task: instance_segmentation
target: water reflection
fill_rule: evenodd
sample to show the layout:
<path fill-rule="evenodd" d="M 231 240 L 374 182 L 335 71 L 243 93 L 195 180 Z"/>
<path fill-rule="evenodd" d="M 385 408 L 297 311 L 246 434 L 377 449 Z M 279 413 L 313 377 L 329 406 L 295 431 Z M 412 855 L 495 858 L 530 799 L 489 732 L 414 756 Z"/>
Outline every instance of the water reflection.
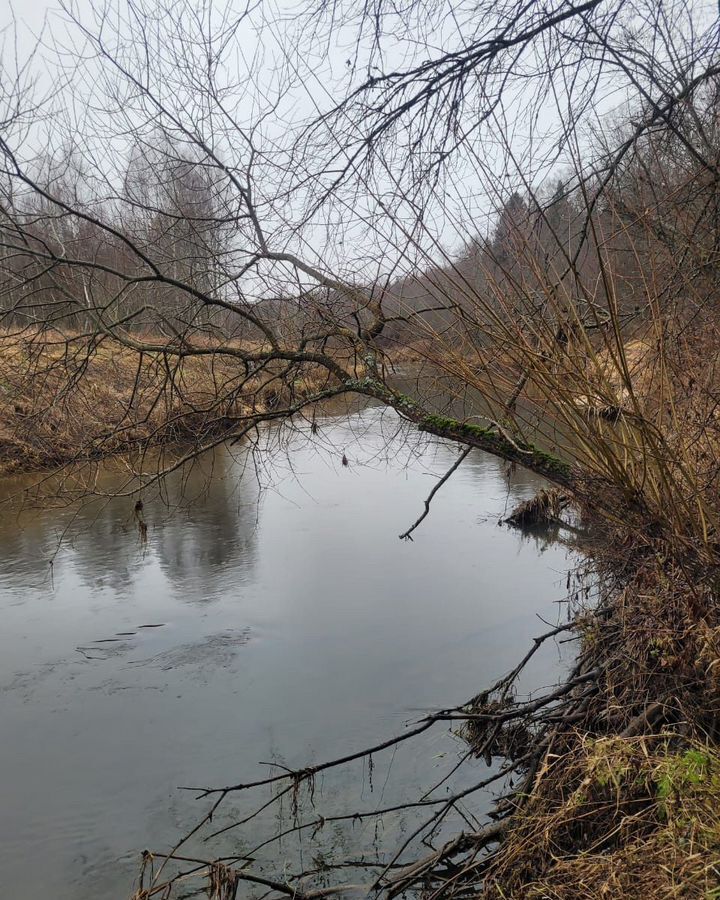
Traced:
<path fill-rule="evenodd" d="M 168 844 L 199 812 L 190 797 L 175 790 L 181 784 L 226 784 L 255 775 L 257 761 L 276 759 L 293 766 L 339 754 L 391 734 L 415 711 L 461 702 L 505 669 L 544 626 L 536 615 L 557 620 L 567 553 L 555 545 L 544 551 L 496 522 L 539 487 L 534 477 L 474 452 L 434 500 L 432 513 L 408 544 L 396 538 L 417 516 L 434 481 L 456 459 L 457 448 L 398 431 L 398 420 L 376 409 L 320 422 L 317 432 L 270 431 L 254 458 L 243 447 L 223 448 L 142 495 L 148 542 L 141 541 L 134 516 L 134 496 L 53 510 L 8 511 L 0 521 L 0 696 L 3 736 L 0 746 L 0 871 L 13 900 L 76 900 L 127 895 L 139 850 Z M 439 768 L 459 752 L 449 732 L 390 760 L 378 760 L 378 782 L 393 764 L 385 802 L 436 782 Z M 368 790 L 362 771 L 352 771 L 341 781 L 325 784 L 325 802 Z M 552 649 L 528 671 L 528 687 L 548 683 L 558 662 Z M 100 477 L 103 490 L 126 483 L 126 475 L 109 464 Z M 374 838 L 357 829 L 335 835 L 354 850 Z M 276 823 L 257 821 L 251 837 L 257 841 Z M 280 445 L 292 451 L 287 455 L 270 454 Z"/>
<path fill-rule="evenodd" d="M 239 448 L 215 450 L 137 495 L 143 497 L 143 517 L 148 527 L 146 546 L 139 532 L 134 496 L 113 501 L 105 499 L 85 500 L 77 505 L 45 511 L 27 503 L 19 492 L 20 478 L 7 483 L 0 521 L 0 588 L 11 591 L 64 578 L 66 573 L 87 588 L 126 594 L 135 588 L 144 565 L 156 565 L 190 602 L 210 600 L 222 590 L 228 568 L 250 570 L 254 564 L 258 505 L 261 490 L 258 481 L 249 471 L 244 478 L 247 451 Z M 97 488 L 110 495 L 115 487 L 126 489 L 126 476 L 108 465 Z"/>
<path fill-rule="evenodd" d="M 216 450 L 184 473 L 163 484 L 163 492 L 150 505 L 146 500 L 144 513 L 151 532 L 150 541 L 160 567 L 178 592 L 182 592 L 189 602 L 209 602 L 217 598 L 228 585 L 228 573 L 232 571 L 232 580 L 236 582 L 251 576 L 256 559 L 257 522 L 260 486 L 254 472 L 247 467 L 246 450 Z"/>

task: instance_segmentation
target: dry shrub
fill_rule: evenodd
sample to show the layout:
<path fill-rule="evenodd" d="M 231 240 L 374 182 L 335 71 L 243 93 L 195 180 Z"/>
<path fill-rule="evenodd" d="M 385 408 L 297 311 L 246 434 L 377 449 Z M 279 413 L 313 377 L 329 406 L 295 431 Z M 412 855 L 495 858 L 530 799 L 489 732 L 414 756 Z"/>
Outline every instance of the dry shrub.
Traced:
<path fill-rule="evenodd" d="M 567 507 L 569 500 L 568 496 L 557 489 L 542 489 L 530 499 L 519 504 L 505 521 L 508 524 L 523 528 L 529 528 L 558 523 L 563 510 Z"/>

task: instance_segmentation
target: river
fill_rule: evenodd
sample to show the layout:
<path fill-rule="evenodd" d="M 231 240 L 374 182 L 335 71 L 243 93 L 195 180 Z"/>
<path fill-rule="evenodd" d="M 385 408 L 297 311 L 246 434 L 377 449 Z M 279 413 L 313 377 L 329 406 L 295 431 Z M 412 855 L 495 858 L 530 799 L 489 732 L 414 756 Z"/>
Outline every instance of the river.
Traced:
<path fill-rule="evenodd" d="M 474 451 L 443 488 L 411 543 L 397 537 L 415 520 L 434 481 L 457 458 L 457 446 L 398 434 L 395 415 L 375 408 L 320 420 L 318 429 L 267 433 L 268 452 L 251 455 L 241 446 L 221 448 L 143 493 L 147 540 L 139 533 L 132 497 L 40 509 L 5 505 L 0 526 L 0 790 L 0 875 L 3 895 L 18 900 L 96 900 L 129 896 L 142 848 L 164 849 L 208 807 L 178 786 L 230 784 L 268 773 L 267 760 L 294 766 L 348 752 L 395 733 L 424 710 L 461 703 L 509 668 L 534 636 L 562 618 L 567 549 L 497 526 L 502 515 L 541 486 L 535 477 Z M 376 765 L 376 793 L 407 798 L 436 780 L 465 747 L 447 729 Z M 365 768 L 358 767 L 324 786 L 331 809 L 369 791 Z M 524 685 L 529 690 L 554 680 L 560 667 L 558 646 L 550 646 L 528 669 Z M 106 465 L 97 484 L 108 493 L 127 480 L 117 463 Z M 358 830 L 331 838 L 347 849 L 368 838 Z M 16 478 L 0 488 L 9 497 L 24 483 Z M 252 827 L 255 838 L 274 824 L 261 821 Z"/>

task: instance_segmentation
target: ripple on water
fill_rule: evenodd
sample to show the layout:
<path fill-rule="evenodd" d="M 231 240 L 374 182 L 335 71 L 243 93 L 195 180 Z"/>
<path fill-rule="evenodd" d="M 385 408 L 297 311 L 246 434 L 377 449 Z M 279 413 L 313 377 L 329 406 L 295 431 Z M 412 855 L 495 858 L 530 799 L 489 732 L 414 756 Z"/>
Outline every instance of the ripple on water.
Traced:
<path fill-rule="evenodd" d="M 230 666 L 237 656 L 238 649 L 250 641 L 250 629 L 246 627 L 238 630 L 229 630 L 207 636 L 200 641 L 188 643 L 159 653 L 145 659 L 130 661 L 131 665 L 139 667 L 147 666 L 164 670 L 191 666 L 201 670 L 209 666 L 213 668 Z"/>

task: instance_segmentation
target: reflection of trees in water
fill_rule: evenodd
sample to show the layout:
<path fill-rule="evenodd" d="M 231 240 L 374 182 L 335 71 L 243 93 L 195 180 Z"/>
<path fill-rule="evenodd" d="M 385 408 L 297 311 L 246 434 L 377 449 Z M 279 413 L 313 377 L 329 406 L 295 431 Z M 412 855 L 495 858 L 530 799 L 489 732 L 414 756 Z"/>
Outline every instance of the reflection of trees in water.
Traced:
<path fill-rule="evenodd" d="M 104 504 L 96 509 L 94 514 L 79 516 L 68 552 L 71 556 L 73 566 L 82 582 L 93 588 L 110 588 L 120 593 L 128 592 L 132 588 L 140 561 L 137 536 L 127 512 L 120 504 Z"/>
<path fill-rule="evenodd" d="M 23 506 L 22 497 L 14 504 L 8 501 L 0 518 L 0 567 L 6 584 L 28 587 L 52 583 L 70 567 L 76 571 L 82 581 L 93 586 L 111 585 L 118 590 L 124 590 L 132 583 L 131 560 L 127 545 L 133 535 L 121 504 L 96 499 L 60 508 L 43 509 L 36 504 Z"/>
<path fill-rule="evenodd" d="M 28 527 L 13 514 L 0 517 L 0 584 L 36 585 L 50 580 L 52 574 L 50 565 L 50 561 L 57 544 L 42 522 L 34 520 Z M 60 560 L 55 567 L 59 572 L 63 564 Z"/>
<path fill-rule="evenodd" d="M 255 564 L 259 488 L 252 466 L 247 466 L 244 452 L 231 454 L 227 448 L 220 448 L 186 471 L 173 474 L 162 486 L 162 497 L 166 505 L 160 516 L 164 521 L 154 530 L 151 514 L 147 515 L 151 531 L 151 545 L 161 567 L 176 588 L 192 602 L 209 599 L 219 579 L 227 576 L 228 570 L 249 569 Z"/>
<path fill-rule="evenodd" d="M 508 512 L 521 501 L 529 498 L 547 484 L 542 478 L 518 466 L 512 465 L 486 453 L 477 450 L 470 453 L 463 462 L 461 475 L 474 481 L 482 497 L 494 496 L 501 500 L 504 495 Z M 448 470 L 458 458 L 458 447 L 444 442 L 439 448 L 437 458 L 439 469 Z"/>
<path fill-rule="evenodd" d="M 6 579 L 37 583 L 49 580 L 49 560 L 54 557 L 56 578 L 69 563 L 79 579 L 92 589 L 109 588 L 125 594 L 133 587 L 142 566 L 155 560 L 180 597 L 191 602 L 204 601 L 255 564 L 259 492 L 254 463 L 258 464 L 263 482 L 276 483 L 286 477 L 303 478 L 304 467 L 316 452 L 339 465 L 338 447 L 347 447 L 353 462 L 376 467 L 401 467 L 421 458 L 441 475 L 457 458 L 457 447 L 413 432 L 409 434 L 395 415 L 370 407 L 356 416 L 325 416 L 314 431 L 308 421 L 303 427 L 267 429 L 258 444 L 259 456 L 255 461 L 244 447 L 220 447 L 170 475 L 143 494 L 142 516 L 148 526 L 148 543 L 143 545 L 134 508 L 136 496 L 90 501 L 74 507 L 27 510 L 19 519 L 12 513 L 0 518 L 0 562 Z M 509 511 L 544 485 L 540 478 L 479 451 L 471 452 L 452 481 L 472 482 L 482 497 L 500 501 L 498 512 Z M 101 470 L 98 487 L 109 495 L 115 487 L 128 488 L 127 474 L 109 464 Z M 543 547 L 549 537 L 545 534 L 534 537 Z M 478 507 L 478 516 L 486 515 L 489 507 Z M 60 538 L 67 542 L 55 558 Z M 423 498 L 418 494 L 418 509 Z"/>
<path fill-rule="evenodd" d="M 5 582 L 41 584 L 53 574 L 58 579 L 69 564 L 82 583 L 93 589 L 110 588 L 123 594 L 131 589 L 140 568 L 155 559 L 176 588 L 193 592 L 192 599 L 204 598 L 213 592 L 214 582 L 229 568 L 248 568 L 254 564 L 258 500 L 258 488 L 252 466 L 245 467 L 243 450 L 232 453 L 222 447 L 205 458 L 173 473 L 143 497 L 143 516 L 149 527 L 148 543 L 143 545 L 134 508 L 135 498 L 127 498 L 86 500 L 77 506 L 63 508 L 7 510 L 0 520 L 0 562 Z M 125 486 L 126 476 L 109 468 L 102 473 L 102 490 L 110 493 L 114 480 Z"/>

